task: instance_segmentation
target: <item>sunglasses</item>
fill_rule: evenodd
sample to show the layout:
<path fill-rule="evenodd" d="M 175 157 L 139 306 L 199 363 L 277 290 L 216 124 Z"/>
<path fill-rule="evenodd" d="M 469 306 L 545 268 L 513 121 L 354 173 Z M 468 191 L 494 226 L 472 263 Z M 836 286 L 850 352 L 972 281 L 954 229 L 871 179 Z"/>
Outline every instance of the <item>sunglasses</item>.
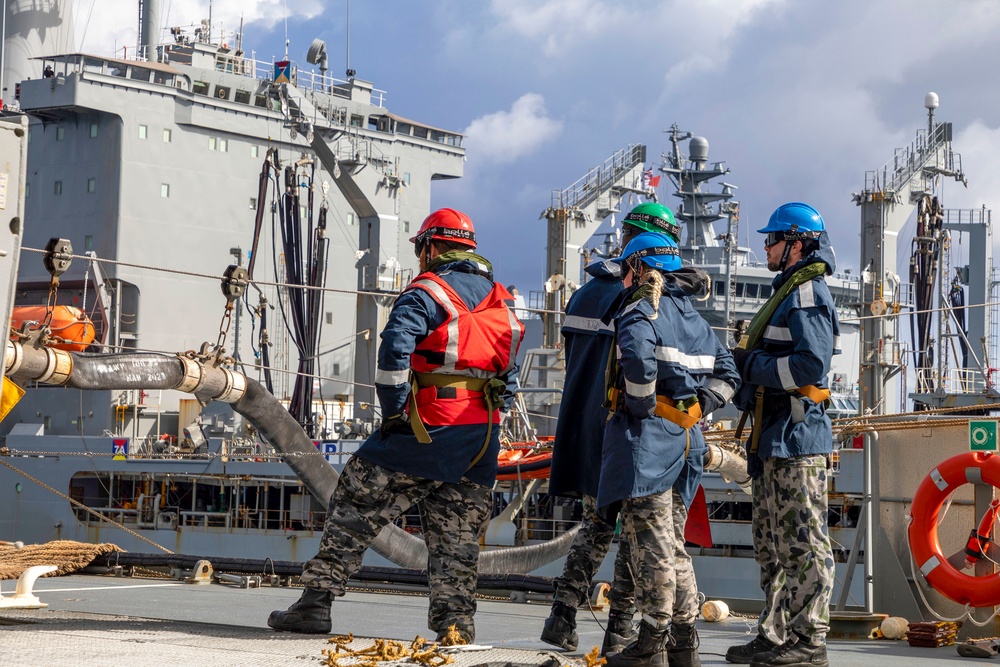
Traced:
<path fill-rule="evenodd" d="M 424 249 L 425 241 L 418 238 L 414 243 L 414 250 L 415 256 L 419 258 L 422 254 Z"/>
<path fill-rule="evenodd" d="M 781 241 L 785 240 L 783 232 L 770 232 L 766 235 L 764 244 L 765 248 L 769 248 L 775 245 Z"/>

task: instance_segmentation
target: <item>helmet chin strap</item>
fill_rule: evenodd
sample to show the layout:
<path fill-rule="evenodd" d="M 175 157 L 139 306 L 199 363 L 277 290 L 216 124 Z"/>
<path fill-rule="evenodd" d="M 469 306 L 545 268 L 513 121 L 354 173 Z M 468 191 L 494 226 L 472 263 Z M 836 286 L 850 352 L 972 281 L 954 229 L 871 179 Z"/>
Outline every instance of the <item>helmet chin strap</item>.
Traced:
<path fill-rule="evenodd" d="M 785 238 L 785 247 L 782 254 L 779 267 L 781 271 L 785 271 L 786 265 L 790 251 L 790 247 L 793 242 Z"/>

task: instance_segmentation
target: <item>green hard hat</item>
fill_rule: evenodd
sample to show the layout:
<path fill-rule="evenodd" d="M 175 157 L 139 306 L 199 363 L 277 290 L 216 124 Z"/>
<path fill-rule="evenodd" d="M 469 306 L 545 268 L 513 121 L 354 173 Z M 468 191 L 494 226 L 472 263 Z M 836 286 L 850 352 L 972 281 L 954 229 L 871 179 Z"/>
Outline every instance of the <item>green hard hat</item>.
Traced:
<path fill-rule="evenodd" d="M 667 233 L 674 241 L 679 242 L 680 236 L 680 230 L 670 209 L 663 205 L 655 202 L 644 202 L 631 210 L 625 217 L 623 222 L 629 224 L 647 232 Z"/>

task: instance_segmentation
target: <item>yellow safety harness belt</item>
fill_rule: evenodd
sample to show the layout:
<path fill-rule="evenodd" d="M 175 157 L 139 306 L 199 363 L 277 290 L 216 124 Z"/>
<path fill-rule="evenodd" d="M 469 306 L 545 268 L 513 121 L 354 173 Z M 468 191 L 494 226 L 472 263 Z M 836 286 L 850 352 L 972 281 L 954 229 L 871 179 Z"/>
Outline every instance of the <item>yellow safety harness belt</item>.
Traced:
<path fill-rule="evenodd" d="M 484 443 L 477 455 L 472 460 L 467 470 L 476 465 L 488 449 L 492 433 L 493 423 L 492 413 L 501 407 L 503 400 L 503 394 L 507 384 L 499 378 L 476 378 L 436 373 L 423 373 L 412 371 L 410 383 L 411 387 L 409 401 L 410 425 L 419 443 L 428 444 L 433 441 L 420 417 L 416 399 L 418 389 L 428 387 L 462 389 L 477 392 L 483 392 L 488 414 L 487 431 Z"/>
<path fill-rule="evenodd" d="M 690 448 L 690 434 L 689 429 L 696 425 L 702 417 L 702 409 L 695 396 L 680 402 L 662 395 L 657 395 L 654 414 L 680 426 L 686 430 L 687 440 L 685 451 L 686 457 Z M 611 387 L 608 395 L 613 411 L 618 408 L 622 392 L 618 388 Z"/>
<path fill-rule="evenodd" d="M 754 395 L 754 409 L 753 424 L 751 428 L 751 445 L 748 452 L 752 454 L 757 452 L 759 447 L 760 431 L 763 415 L 765 386 L 758 385 Z M 812 385 L 797 388 L 792 394 L 796 392 L 804 396 L 817 404 L 825 403 L 830 397 L 831 393 L 829 389 L 822 389 Z M 738 423 L 735 436 L 737 442 L 742 442 L 742 433 L 750 412 L 743 412 Z"/>

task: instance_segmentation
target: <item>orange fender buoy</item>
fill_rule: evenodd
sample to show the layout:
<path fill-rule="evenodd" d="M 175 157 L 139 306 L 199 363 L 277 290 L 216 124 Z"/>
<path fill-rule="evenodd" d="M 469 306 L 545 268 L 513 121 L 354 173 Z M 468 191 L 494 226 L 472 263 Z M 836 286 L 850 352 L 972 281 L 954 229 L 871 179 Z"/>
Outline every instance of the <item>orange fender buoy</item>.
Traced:
<path fill-rule="evenodd" d="M 929 584 L 942 595 L 956 602 L 977 607 L 991 607 L 1000 604 L 1000 573 L 979 577 L 967 575 L 954 567 L 943 553 L 938 536 L 938 517 L 945 501 L 960 485 L 981 483 L 1000 488 L 1000 457 L 990 452 L 968 452 L 945 460 L 932 470 L 919 486 L 913 500 L 910 512 L 911 520 L 908 529 L 908 542 L 916 566 Z"/>
<path fill-rule="evenodd" d="M 96 332 L 93 323 L 79 308 L 72 306 L 54 306 L 50 326 L 52 334 L 65 340 L 65 343 L 53 343 L 52 347 L 69 351 L 84 351 L 95 340 Z M 39 324 L 45 320 L 47 308 L 42 306 L 15 306 L 12 311 L 11 324 L 12 329 L 19 330 L 24 322 L 38 322 Z"/>

